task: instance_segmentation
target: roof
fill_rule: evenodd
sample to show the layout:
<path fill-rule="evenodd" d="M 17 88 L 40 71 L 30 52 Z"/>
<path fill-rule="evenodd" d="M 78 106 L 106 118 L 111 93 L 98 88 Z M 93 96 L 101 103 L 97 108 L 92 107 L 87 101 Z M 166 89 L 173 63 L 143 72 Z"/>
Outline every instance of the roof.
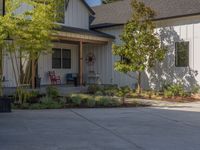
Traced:
<path fill-rule="evenodd" d="M 93 10 L 88 4 L 85 0 L 81 0 L 86 7 L 90 12 L 92 15 L 95 15 L 95 12 Z"/>
<path fill-rule="evenodd" d="M 102 37 L 106 38 L 115 39 L 115 37 L 111 35 L 105 33 L 99 32 L 101 31 L 96 31 L 84 29 L 77 28 L 73 27 L 61 26 L 55 30 L 58 30 L 56 31 L 66 32 L 75 33 L 88 35 Z"/>
<path fill-rule="evenodd" d="M 195 15 L 199 15 L 200 13 L 200 0 L 141 0 L 139 1 L 143 1 L 146 5 L 151 7 L 156 13 L 155 20 L 169 19 L 172 18 L 187 16 Z M 111 26 L 116 25 L 121 25 L 126 23 L 131 17 L 132 12 L 130 4 L 131 0 L 121 0 L 123 1 L 114 2 L 110 4 L 102 5 L 94 7 L 93 8 L 96 17 L 94 21 L 92 22 L 91 27 L 94 28 L 99 28 Z"/>

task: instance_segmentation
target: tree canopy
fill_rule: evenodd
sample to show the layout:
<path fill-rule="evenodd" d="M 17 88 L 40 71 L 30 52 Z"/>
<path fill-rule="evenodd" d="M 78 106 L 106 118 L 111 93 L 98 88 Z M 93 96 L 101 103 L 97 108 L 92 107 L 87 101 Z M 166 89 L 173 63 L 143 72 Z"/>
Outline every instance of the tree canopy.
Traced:
<path fill-rule="evenodd" d="M 39 57 L 42 52 L 47 51 L 51 51 L 52 43 L 52 35 L 55 31 L 54 28 L 58 26 L 54 23 L 60 18 L 58 11 L 59 7 L 64 4 L 62 0 L 31 0 L 6 0 L 6 16 L 0 16 L 0 45 L 1 49 L 4 49 L 3 52 L 10 53 L 12 64 L 18 61 L 12 59 L 19 59 L 24 61 L 20 65 L 29 63 L 36 64 Z M 21 72 L 17 64 L 13 69 L 17 86 L 18 86 L 20 81 L 16 76 L 21 76 Z M 32 75 L 32 80 L 34 80 L 35 75 L 33 72 L 34 68 L 32 71 L 24 72 L 29 74 L 28 76 Z M 6 40 L 8 37 L 12 39 L 12 43 L 8 44 Z M 27 5 L 26 9 L 20 10 L 23 5 Z M 1 63 L 2 61 L 2 55 L 1 57 Z M 32 69 L 35 66 L 32 65 Z M 30 66 L 29 69 L 30 71 Z"/>
<path fill-rule="evenodd" d="M 113 54 L 117 56 L 121 56 L 121 59 L 115 63 L 115 69 L 120 72 L 126 73 L 127 74 L 131 72 L 137 72 L 138 76 L 137 81 L 138 79 L 138 89 L 140 93 L 141 91 L 141 72 L 145 71 L 148 68 L 150 68 L 154 66 L 156 62 L 161 61 L 164 59 L 165 53 L 165 49 L 161 47 L 162 45 L 160 41 L 159 37 L 155 32 L 155 27 L 156 27 L 153 21 L 152 20 L 155 14 L 155 12 L 149 7 L 145 6 L 145 4 L 136 0 L 132 0 L 131 6 L 132 6 L 133 13 L 131 18 L 124 27 L 124 29 L 122 35 L 120 36 L 122 43 L 123 44 L 119 45 L 114 44 L 113 47 Z"/>

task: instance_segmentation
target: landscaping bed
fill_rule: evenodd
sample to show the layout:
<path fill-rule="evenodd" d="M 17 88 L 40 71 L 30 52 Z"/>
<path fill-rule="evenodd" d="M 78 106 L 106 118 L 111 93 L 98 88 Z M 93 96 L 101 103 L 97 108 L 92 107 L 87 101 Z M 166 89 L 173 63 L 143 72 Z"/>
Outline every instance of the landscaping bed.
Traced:
<path fill-rule="evenodd" d="M 133 90 L 128 87 L 121 87 L 119 88 L 115 86 L 107 86 L 89 85 L 87 93 L 72 94 L 65 96 L 60 96 L 57 88 L 53 86 L 47 87 L 46 93 L 42 94 L 36 91 L 28 92 L 21 89 L 16 93 L 15 97 L 16 101 L 12 104 L 14 109 L 53 109 L 76 108 L 102 108 L 125 107 L 145 107 L 150 105 L 138 101 L 138 99 L 156 100 L 160 101 L 179 102 L 183 103 L 187 102 L 191 102 L 200 101 L 199 88 L 195 87 L 196 88 L 190 91 L 191 92 L 186 92 L 180 84 L 174 84 L 167 87 L 162 91 L 152 91 L 154 90 L 144 91 L 139 94 L 134 90 Z"/>
<path fill-rule="evenodd" d="M 108 95 L 101 95 L 101 93 L 99 93 L 93 94 L 89 92 L 84 94 L 72 94 L 65 96 L 60 96 L 59 93 L 58 89 L 55 87 L 49 87 L 46 89 L 46 93 L 42 94 L 39 94 L 39 92 L 31 91 L 33 92 L 24 91 L 20 91 L 20 93 L 17 93 L 15 97 L 16 97 L 16 99 L 12 106 L 13 109 L 54 109 L 75 108 L 106 108 L 127 107 L 145 107 L 150 105 L 134 101 L 128 102 L 126 102 L 122 101 L 120 97 L 113 96 L 106 94 Z"/>

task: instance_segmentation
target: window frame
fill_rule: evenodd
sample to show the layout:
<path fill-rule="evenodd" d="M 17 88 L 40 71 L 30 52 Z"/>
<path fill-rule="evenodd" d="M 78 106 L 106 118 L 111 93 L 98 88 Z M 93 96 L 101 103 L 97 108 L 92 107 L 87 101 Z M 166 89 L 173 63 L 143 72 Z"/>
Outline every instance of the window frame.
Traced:
<path fill-rule="evenodd" d="M 59 48 L 53 48 L 52 51 L 53 51 L 52 56 L 52 68 L 55 69 L 61 69 L 62 67 L 62 61 L 61 63 L 62 55 L 62 50 Z M 56 50 L 60 52 L 60 58 L 55 58 L 55 54 L 54 56 L 55 50 Z M 58 59 L 59 61 L 59 67 L 56 67 L 56 65 L 54 65 L 54 60 L 57 59 L 56 61 L 56 63 Z"/>
<path fill-rule="evenodd" d="M 190 53 L 190 41 L 182 41 L 178 42 L 175 42 L 175 67 L 189 67 L 190 55 L 189 57 Z M 178 61 L 179 56 L 178 51 L 178 44 L 182 44 L 181 43 L 187 44 L 187 53 L 186 51 L 187 55 L 187 63 L 183 64 L 179 64 Z"/>
<path fill-rule="evenodd" d="M 72 65 L 71 61 L 72 63 L 72 56 L 71 49 L 61 48 L 53 48 L 52 51 L 53 51 L 52 56 L 52 69 L 71 69 Z M 61 53 L 60 58 L 60 67 L 54 67 L 53 62 L 54 64 L 53 57 L 54 50 L 60 50 L 60 55 Z M 63 56 L 64 51 L 70 52 L 69 53 L 69 57 L 68 58 L 64 58 L 64 54 Z M 69 61 L 69 66 L 66 66 L 66 67 L 63 65 L 64 59 Z"/>
<path fill-rule="evenodd" d="M 62 54 L 62 59 L 61 57 L 62 61 L 62 69 L 71 69 L 71 58 L 72 54 L 71 56 L 71 50 L 69 49 L 62 49 L 61 55 Z M 68 58 L 64 58 L 63 56 L 65 55 L 63 54 L 64 52 L 65 51 L 69 52 L 69 57 Z M 64 61 L 65 60 L 69 61 L 69 66 L 67 66 L 65 67 L 63 63 Z"/>

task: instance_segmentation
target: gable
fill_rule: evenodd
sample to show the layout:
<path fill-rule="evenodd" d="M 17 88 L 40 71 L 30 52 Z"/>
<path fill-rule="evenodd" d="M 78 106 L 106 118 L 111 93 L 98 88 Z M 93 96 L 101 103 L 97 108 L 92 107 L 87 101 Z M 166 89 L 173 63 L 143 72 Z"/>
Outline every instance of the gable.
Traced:
<path fill-rule="evenodd" d="M 69 0 L 69 2 L 67 8 L 65 12 L 65 21 L 64 25 L 66 26 L 80 28 L 85 29 L 89 29 L 89 17 L 91 14 L 91 12 L 86 5 L 82 0 Z"/>

